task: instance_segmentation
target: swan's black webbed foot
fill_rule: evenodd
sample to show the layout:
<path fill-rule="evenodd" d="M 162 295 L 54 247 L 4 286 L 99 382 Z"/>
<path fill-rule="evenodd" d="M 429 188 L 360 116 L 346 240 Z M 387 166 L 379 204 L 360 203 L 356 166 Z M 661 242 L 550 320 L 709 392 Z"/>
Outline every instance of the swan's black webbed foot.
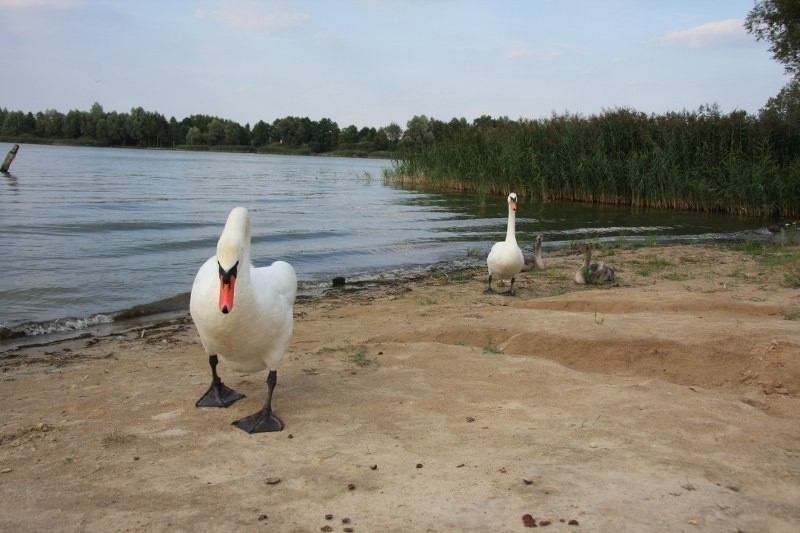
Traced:
<path fill-rule="evenodd" d="M 245 395 L 234 390 L 226 386 L 221 382 L 213 383 L 206 392 L 196 403 L 196 407 L 224 407 L 226 408 L 245 396 Z"/>
<path fill-rule="evenodd" d="M 246 396 L 224 385 L 216 372 L 218 361 L 217 355 L 208 356 L 212 372 L 212 382 L 209 388 L 206 392 L 196 403 L 196 407 L 224 407 L 226 408 Z"/>
<path fill-rule="evenodd" d="M 233 422 L 233 425 L 249 433 L 270 432 L 281 431 L 284 427 L 282 421 L 272 413 L 271 402 L 273 394 L 277 381 L 277 372 L 274 370 L 270 370 L 267 379 L 268 392 L 266 401 L 263 407 L 260 411 L 239 420 Z"/>
<path fill-rule="evenodd" d="M 231 423 L 241 429 L 249 433 L 272 432 L 280 431 L 284 428 L 282 421 L 269 410 L 265 408 L 253 414 Z"/>

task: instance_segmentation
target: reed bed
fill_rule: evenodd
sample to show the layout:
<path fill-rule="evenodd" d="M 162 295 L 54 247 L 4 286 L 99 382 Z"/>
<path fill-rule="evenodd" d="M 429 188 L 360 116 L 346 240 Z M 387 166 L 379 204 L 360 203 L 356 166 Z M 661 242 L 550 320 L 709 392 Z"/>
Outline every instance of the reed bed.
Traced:
<path fill-rule="evenodd" d="M 409 184 L 474 192 L 482 199 L 489 195 L 504 195 L 510 190 L 539 201 L 560 200 L 603 203 L 641 207 L 730 213 L 759 216 L 800 216 L 800 125 L 769 122 L 741 112 L 723 115 L 712 108 L 702 108 L 696 112 L 671 113 L 657 117 L 621 108 L 591 117 L 566 114 L 542 120 L 531 120 L 482 122 L 453 131 L 424 146 L 402 147 L 401 154 L 385 177 L 388 181 L 403 185 Z"/>

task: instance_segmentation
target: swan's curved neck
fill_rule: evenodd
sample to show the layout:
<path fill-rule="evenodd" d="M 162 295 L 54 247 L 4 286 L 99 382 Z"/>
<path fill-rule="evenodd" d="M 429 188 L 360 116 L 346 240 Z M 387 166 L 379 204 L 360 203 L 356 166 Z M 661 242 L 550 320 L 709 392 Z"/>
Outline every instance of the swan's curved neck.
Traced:
<path fill-rule="evenodd" d="M 230 215 L 217 245 L 217 258 L 220 263 L 220 268 L 230 268 L 238 262 L 238 272 L 237 277 L 239 282 L 246 281 L 249 276 L 251 233 L 250 217 L 244 209 L 235 209 Z"/>
<path fill-rule="evenodd" d="M 516 243 L 515 234 L 515 211 L 509 207 L 508 222 L 507 233 L 506 238 L 506 242 L 512 242 Z"/>
<path fill-rule="evenodd" d="M 591 247 L 587 247 L 585 254 L 584 265 L 584 267 L 588 268 L 590 264 L 592 251 L 591 253 Z"/>

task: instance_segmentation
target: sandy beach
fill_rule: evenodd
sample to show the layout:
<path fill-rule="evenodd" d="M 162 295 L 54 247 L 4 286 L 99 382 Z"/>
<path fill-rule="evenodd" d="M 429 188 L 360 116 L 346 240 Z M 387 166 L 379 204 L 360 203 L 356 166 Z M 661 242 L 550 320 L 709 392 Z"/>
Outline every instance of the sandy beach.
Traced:
<path fill-rule="evenodd" d="M 617 267 L 618 283 L 611 287 L 579 287 L 571 281 L 581 259 L 563 253 L 548 257 L 549 270 L 521 274 L 515 297 L 483 294 L 487 275 L 483 269 L 437 274 L 421 279 L 333 289 L 324 297 L 299 299 L 295 307 L 295 335 L 278 375 L 273 407 L 286 425 L 283 432 L 249 435 L 230 424 L 264 404 L 266 372 L 246 376 L 219 366 L 224 382 L 248 396 L 227 409 L 194 407 L 210 380 L 208 361 L 188 315 L 107 334 L 19 348 L 0 360 L 0 530 L 14 531 L 522 531 L 534 525 L 554 531 L 748 531 L 794 532 L 800 530 L 800 311 L 797 262 L 761 261 L 742 251 L 703 245 L 608 250 L 604 259 Z M 774 248 L 771 255 L 797 254 L 797 247 Z"/>

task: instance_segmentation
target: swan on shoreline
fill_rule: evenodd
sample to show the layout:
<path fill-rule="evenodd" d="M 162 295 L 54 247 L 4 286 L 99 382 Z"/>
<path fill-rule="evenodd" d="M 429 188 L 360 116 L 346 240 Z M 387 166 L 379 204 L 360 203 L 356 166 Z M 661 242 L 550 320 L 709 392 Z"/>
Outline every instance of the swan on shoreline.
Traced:
<path fill-rule="evenodd" d="M 510 287 L 508 291 L 502 294 L 513 296 L 513 288 L 516 275 L 521 272 L 524 265 L 524 259 L 523 254 L 517 243 L 515 236 L 515 213 L 517 205 L 517 194 L 512 192 L 507 196 L 508 208 L 508 223 L 505 241 L 495 243 L 487 257 L 487 264 L 489 275 L 487 293 L 495 293 L 491 285 L 494 277 L 504 280 L 510 279 Z"/>
<path fill-rule="evenodd" d="M 232 424 L 249 433 L 283 430 L 283 422 L 272 413 L 271 400 L 277 380 L 277 367 L 284 357 L 293 332 L 293 309 L 297 288 L 297 278 L 292 266 L 282 260 L 265 267 L 253 267 L 250 260 L 251 220 L 246 207 L 236 207 L 230 213 L 217 245 L 216 254 L 201 266 L 194 280 L 190 298 L 190 313 L 209 359 L 212 375 L 212 382 L 208 390 L 195 404 L 199 407 L 227 407 L 245 396 L 223 384 L 216 371 L 219 358 L 234 370 L 246 373 L 254 373 L 268 368 L 266 403 L 261 410 Z"/>
<path fill-rule="evenodd" d="M 591 263 L 592 248 L 590 243 L 585 243 L 580 248 L 576 255 L 585 254 L 583 265 L 576 273 L 574 279 L 576 284 L 590 284 L 613 283 L 615 280 L 615 270 L 613 266 L 601 262 Z"/>

